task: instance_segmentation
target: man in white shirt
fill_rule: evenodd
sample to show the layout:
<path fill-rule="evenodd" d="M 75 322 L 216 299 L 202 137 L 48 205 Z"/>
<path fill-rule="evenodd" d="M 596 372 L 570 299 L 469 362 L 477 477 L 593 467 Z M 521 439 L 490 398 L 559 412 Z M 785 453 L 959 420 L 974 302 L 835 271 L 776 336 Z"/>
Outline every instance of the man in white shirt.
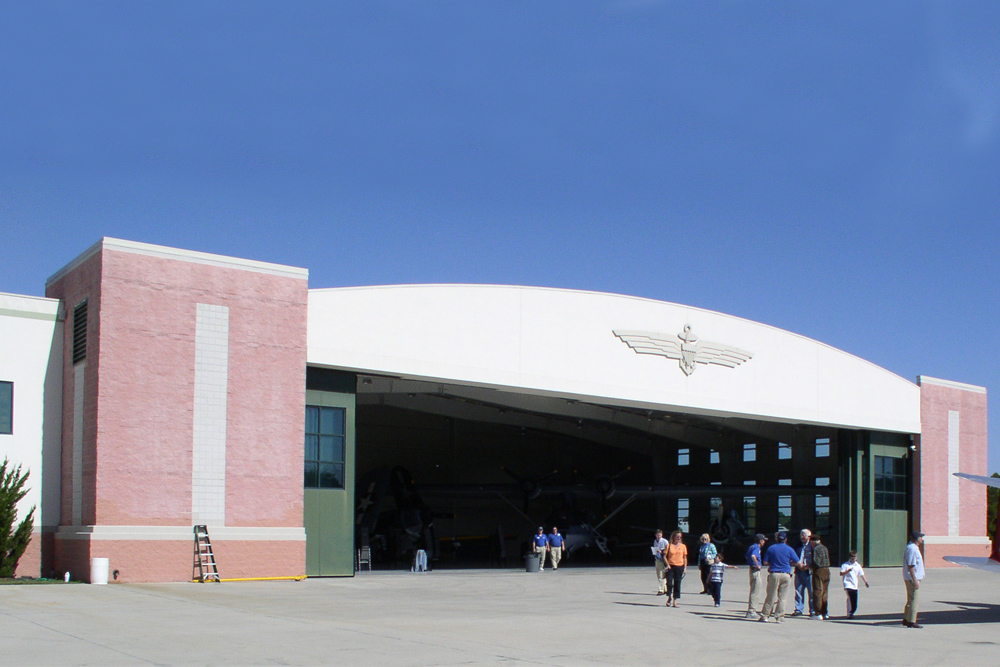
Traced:
<path fill-rule="evenodd" d="M 912 531 L 904 554 L 903 575 L 904 583 L 906 587 L 907 599 L 903 614 L 902 625 L 909 628 L 923 628 L 917 622 L 919 595 L 919 590 L 924 574 L 924 567 L 920 547 L 923 543 L 924 534 L 918 531 Z"/>
<path fill-rule="evenodd" d="M 666 570 L 666 565 L 664 559 L 664 552 L 668 546 L 668 542 L 663 536 L 662 530 L 656 530 L 652 548 L 658 585 L 658 590 L 657 595 L 664 595 L 667 593 Z"/>

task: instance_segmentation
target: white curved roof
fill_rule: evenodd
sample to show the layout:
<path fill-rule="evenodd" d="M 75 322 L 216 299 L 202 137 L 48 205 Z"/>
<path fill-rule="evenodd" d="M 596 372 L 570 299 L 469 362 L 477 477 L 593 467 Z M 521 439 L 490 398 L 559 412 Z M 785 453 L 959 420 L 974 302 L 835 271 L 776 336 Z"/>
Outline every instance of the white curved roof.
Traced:
<path fill-rule="evenodd" d="M 713 311 L 635 297 L 583 291 L 513 286 L 453 285 L 406 285 L 309 290 L 308 364 L 415 379 L 424 379 L 551 396 L 564 396 L 592 402 L 707 414 L 913 433 L 920 433 L 918 386 L 878 366 L 814 340 L 773 327 Z M 685 325 L 696 335 L 704 353 L 708 342 L 750 353 L 750 358 L 734 367 L 697 363 L 688 375 L 679 360 L 653 354 L 639 354 L 614 332 L 654 333 L 665 350 L 679 349 Z"/>

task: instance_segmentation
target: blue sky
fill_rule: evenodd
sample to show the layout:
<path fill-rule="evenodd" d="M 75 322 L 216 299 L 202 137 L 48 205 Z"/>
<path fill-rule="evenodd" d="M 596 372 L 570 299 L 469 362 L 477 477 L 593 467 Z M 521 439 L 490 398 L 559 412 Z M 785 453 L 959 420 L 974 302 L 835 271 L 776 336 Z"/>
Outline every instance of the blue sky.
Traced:
<path fill-rule="evenodd" d="M 526 284 L 617 292 L 695 305 L 775 325 L 849 351 L 912 380 L 918 373 L 1000 389 L 997 252 L 1000 228 L 1000 3 L 992 2 L 358 2 L 133 2 L 27 3 L 0 0 L 0 291 L 41 295 L 46 278 L 103 235 L 307 267 L 311 286 L 444 282 Z M 991 432 L 991 470 L 1000 469 L 1000 432 Z"/>

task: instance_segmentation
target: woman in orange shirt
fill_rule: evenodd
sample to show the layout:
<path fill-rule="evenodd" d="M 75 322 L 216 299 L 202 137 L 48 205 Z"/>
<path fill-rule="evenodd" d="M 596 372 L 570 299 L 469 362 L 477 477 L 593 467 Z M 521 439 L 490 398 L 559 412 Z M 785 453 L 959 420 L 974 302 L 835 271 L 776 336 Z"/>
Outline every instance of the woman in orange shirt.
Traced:
<path fill-rule="evenodd" d="M 682 532 L 676 529 L 671 535 L 668 547 L 664 551 L 664 558 L 668 568 L 666 573 L 668 598 L 665 605 L 676 607 L 678 606 L 677 600 L 681 597 L 681 581 L 686 572 L 688 558 L 686 545 L 682 541 Z"/>

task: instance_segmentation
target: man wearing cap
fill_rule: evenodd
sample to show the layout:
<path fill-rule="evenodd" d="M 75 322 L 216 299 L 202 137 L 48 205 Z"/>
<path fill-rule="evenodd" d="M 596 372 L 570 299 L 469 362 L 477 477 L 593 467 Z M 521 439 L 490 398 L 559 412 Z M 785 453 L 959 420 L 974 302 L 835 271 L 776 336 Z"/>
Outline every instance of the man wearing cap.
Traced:
<path fill-rule="evenodd" d="M 907 599 L 903 614 L 902 625 L 909 628 L 923 628 L 917 621 L 919 598 L 919 590 L 924 574 L 924 569 L 922 555 L 919 548 L 923 543 L 924 534 L 918 531 L 912 531 L 904 554 L 903 575 L 904 583 L 906 587 Z"/>
<path fill-rule="evenodd" d="M 812 562 L 813 618 L 819 620 L 828 619 L 828 597 L 830 574 L 829 568 L 831 563 L 828 549 L 821 542 L 821 536 L 814 532 L 811 536 L 812 556 Z"/>
<path fill-rule="evenodd" d="M 664 554 L 668 546 L 668 542 L 663 536 L 663 531 L 658 528 L 655 532 L 654 541 L 652 548 L 652 553 L 654 558 L 655 568 L 658 584 L 658 590 L 657 595 L 663 595 L 667 594 L 666 570 L 667 570 Z"/>
<path fill-rule="evenodd" d="M 793 572 L 799 561 L 798 554 L 787 543 L 787 534 L 783 530 L 775 535 L 776 543 L 766 550 L 763 563 L 769 567 L 766 598 L 759 621 L 764 622 L 782 622 L 784 618 L 786 601 L 792 588 Z"/>
<path fill-rule="evenodd" d="M 761 550 L 766 542 L 766 537 L 762 534 L 756 534 L 754 543 L 750 545 L 745 554 L 746 561 L 748 565 L 750 590 L 746 618 L 750 620 L 756 620 L 759 616 L 758 611 L 760 600 L 765 588 L 762 566 L 763 559 Z"/>
<path fill-rule="evenodd" d="M 548 548 L 548 539 L 542 526 L 539 526 L 536 534 L 533 539 L 533 550 L 539 557 L 539 572 L 544 571 L 544 567 L 546 555 Z"/>

